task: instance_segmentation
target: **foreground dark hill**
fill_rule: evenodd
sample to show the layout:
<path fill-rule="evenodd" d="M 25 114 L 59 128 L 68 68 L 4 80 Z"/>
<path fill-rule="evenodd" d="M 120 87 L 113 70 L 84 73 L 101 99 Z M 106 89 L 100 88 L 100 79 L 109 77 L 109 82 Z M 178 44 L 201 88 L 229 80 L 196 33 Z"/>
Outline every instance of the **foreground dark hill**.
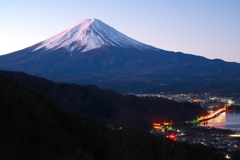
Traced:
<path fill-rule="evenodd" d="M 49 100 L 42 94 L 35 90 L 22 87 L 17 83 L 13 82 L 6 78 L 0 77 L 0 160 L 16 159 L 29 160 L 51 160 L 55 159 L 64 160 L 71 160 L 75 159 L 88 160 L 117 160 L 128 159 L 135 160 L 158 159 L 165 160 L 169 159 L 200 160 L 204 159 L 209 160 L 219 160 L 224 159 L 223 155 L 218 153 L 212 148 L 196 145 L 192 145 L 181 143 L 173 143 L 162 137 L 150 135 L 149 133 L 142 131 L 138 131 L 124 128 L 120 131 L 112 131 L 99 122 L 87 117 L 81 116 L 73 112 L 65 111 L 54 102 Z"/>
<path fill-rule="evenodd" d="M 85 117 L 81 117 L 75 113 L 65 112 L 57 105 L 53 102 L 46 99 L 43 94 L 39 94 L 33 90 L 22 88 L 17 84 L 12 82 L 5 78 L 0 78 L 0 157 L 1 160 L 16 159 L 22 159 L 26 160 L 35 159 L 71 159 L 75 158 L 80 159 L 90 159 L 94 155 L 100 157 L 99 152 L 101 152 L 101 145 L 105 146 L 103 134 L 107 131 L 106 127 L 101 123 Z M 87 152 L 91 150 L 93 151 L 88 156 Z M 94 140 L 94 144 L 97 143 L 100 145 L 92 145 Z"/>
<path fill-rule="evenodd" d="M 127 96 L 122 95 L 111 90 L 102 89 L 98 87 L 94 86 L 81 86 L 73 84 L 60 83 L 56 83 L 52 81 L 18 72 L 0 71 L 0 77 L 6 77 L 26 88 L 31 88 L 38 92 L 42 92 L 47 97 L 53 100 L 60 105 L 65 109 L 74 111 L 78 113 L 92 117 L 99 120 L 105 124 L 109 124 L 115 127 L 130 127 L 134 128 L 150 130 L 152 127 L 152 122 L 167 120 L 172 120 L 176 123 L 194 119 L 199 116 L 205 112 L 200 106 L 188 103 L 180 103 L 173 101 L 161 98 L 140 98 L 140 97 L 125 95 Z"/>
<path fill-rule="evenodd" d="M 212 60 L 203 57 L 177 52 L 164 51 L 142 43 L 130 38 L 97 19 L 89 19 L 81 21 L 72 27 L 44 41 L 27 48 L 6 55 L 0 56 L 0 69 L 4 70 L 21 71 L 29 74 L 43 77 L 60 82 L 68 82 L 80 84 L 93 84 L 101 87 L 115 90 L 122 93 L 137 92 L 151 92 L 158 93 L 163 91 L 180 92 L 236 92 L 240 91 L 240 63 L 226 62 L 218 59 Z"/>

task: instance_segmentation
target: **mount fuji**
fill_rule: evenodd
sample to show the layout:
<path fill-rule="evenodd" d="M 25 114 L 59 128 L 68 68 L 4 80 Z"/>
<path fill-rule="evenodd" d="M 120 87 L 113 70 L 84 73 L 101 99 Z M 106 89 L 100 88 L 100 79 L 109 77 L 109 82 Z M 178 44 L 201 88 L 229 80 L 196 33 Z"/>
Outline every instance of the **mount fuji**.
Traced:
<path fill-rule="evenodd" d="M 135 40 L 119 32 L 101 21 L 97 19 L 85 19 L 87 20 L 82 20 L 78 23 L 66 30 L 61 33 L 50 38 L 44 41 L 35 49 L 32 51 L 36 51 L 40 49 L 45 48 L 45 50 L 55 50 L 59 48 L 64 47 L 67 51 L 71 52 L 76 51 L 83 52 L 99 48 L 106 46 L 112 46 L 122 48 L 133 48 L 141 50 L 155 49 L 154 48 L 148 45 L 146 45 Z"/>
<path fill-rule="evenodd" d="M 1 56 L 0 57 L 0 69 L 4 70 L 19 71 L 60 82 L 68 82 L 82 84 L 94 84 L 101 87 L 113 89 L 122 92 L 128 92 L 132 91 L 137 92 L 184 91 L 208 91 L 212 89 L 224 89 L 223 85 L 228 88 L 234 85 L 234 90 L 238 89 L 235 85 L 240 85 L 240 63 L 228 62 L 218 59 L 212 60 L 199 56 L 177 52 L 166 51 L 137 41 L 121 33 L 108 25 L 97 19 L 84 19 L 64 31 L 41 42 L 21 50 Z"/>

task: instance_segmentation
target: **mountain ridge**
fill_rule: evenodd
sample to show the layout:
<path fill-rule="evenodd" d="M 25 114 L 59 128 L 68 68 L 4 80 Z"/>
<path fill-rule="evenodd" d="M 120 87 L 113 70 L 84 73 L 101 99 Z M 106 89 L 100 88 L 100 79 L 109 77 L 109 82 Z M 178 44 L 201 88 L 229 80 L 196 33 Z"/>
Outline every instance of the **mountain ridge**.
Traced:
<path fill-rule="evenodd" d="M 117 31 L 99 20 L 88 20 L 81 21 L 72 27 L 62 32 L 56 36 L 22 50 L 5 55 L 0 56 L 0 69 L 4 70 L 19 71 L 60 82 L 67 82 L 76 83 L 81 85 L 90 84 L 94 84 L 104 88 L 112 89 L 122 93 L 135 92 L 151 92 L 156 93 L 169 91 L 182 92 L 210 92 L 213 90 L 217 92 L 222 90 L 230 92 L 240 92 L 240 64 L 233 62 L 226 62 L 218 59 L 211 60 L 204 57 L 187 54 L 180 52 L 174 52 L 157 49 L 153 47 L 134 40 Z M 81 32 L 88 41 L 81 43 L 76 42 L 76 38 Z M 103 41 L 98 33 L 92 29 L 90 24 L 102 25 L 96 29 L 102 33 Z M 46 41 L 46 46 L 51 43 L 55 44 L 48 48 L 43 46 Z M 119 43 L 124 45 L 118 45 L 114 41 L 120 39 Z M 101 42 L 112 40 L 106 43 L 106 45 Z M 82 45 L 86 42 L 89 47 Z M 71 49 L 65 49 L 70 46 L 74 47 Z M 77 36 L 71 40 L 71 36 Z M 97 41 L 94 41 L 94 37 L 97 37 Z M 92 49 L 89 45 L 94 44 Z M 121 40 L 121 35 L 124 40 Z M 74 31 L 70 32 L 72 28 Z"/>

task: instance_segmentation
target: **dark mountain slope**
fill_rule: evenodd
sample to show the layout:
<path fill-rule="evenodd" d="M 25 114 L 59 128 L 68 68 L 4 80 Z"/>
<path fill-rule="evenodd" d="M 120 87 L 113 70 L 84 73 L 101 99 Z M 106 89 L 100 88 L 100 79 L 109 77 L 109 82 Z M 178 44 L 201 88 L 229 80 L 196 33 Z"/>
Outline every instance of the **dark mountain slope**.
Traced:
<path fill-rule="evenodd" d="M 64 111 L 57 105 L 53 102 L 46 99 L 44 95 L 37 92 L 31 89 L 28 90 L 21 87 L 16 83 L 13 83 L 6 78 L 0 78 L 0 143 L 0 159 L 42 159 L 92 159 L 93 156 L 103 159 L 99 153 L 102 147 L 106 147 L 105 143 L 106 139 L 103 135 L 107 130 L 105 126 L 98 122 L 89 118 L 81 117 L 74 113 Z M 91 153 L 87 152 L 91 151 Z"/>
<path fill-rule="evenodd" d="M 192 107 L 177 102 L 161 98 L 143 98 L 132 96 L 125 96 L 110 90 L 102 89 L 98 87 L 94 86 L 81 86 L 73 84 L 60 83 L 56 83 L 45 79 L 33 76 L 28 75 L 23 73 L 17 72 L 0 71 L 0 76 L 10 78 L 13 82 L 18 82 L 20 86 L 24 86 L 26 88 L 32 88 L 45 94 L 49 98 L 55 101 L 65 109 L 72 110 L 85 115 L 90 116 L 97 119 L 106 124 L 111 124 L 117 127 L 121 126 L 126 127 L 130 127 L 148 130 L 152 128 L 152 122 L 160 119 L 165 118 L 171 119 L 176 122 L 181 122 L 193 119 L 205 112 L 200 106 L 190 105 Z"/>
<path fill-rule="evenodd" d="M 151 76 L 156 79 L 160 75 L 159 79 L 167 79 L 175 77 L 184 78 L 183 75 L 195 78 L 212 79 L 224 79 L 225 75 L 229 78 L 238 78 L 240 77 L 236 74 L 240 72 L 240 64 L 233 62 L 225 62 L 221 60 L 211 60 L 198 56 L 176 52 L 171 52 L 162 50 L 154 51 L 142 51 L 134 49 L 125 49 L 109 47 L 91 50 L 83 53 L 73 52 L 71 58 L 68 52 L 63 48 L 53 51 L 49 50 L 45 51 L 28 52 L 29 48 L 9 54 L 0 57 L 0 67 L 3 69 L 24 71 L 27 73 L 35 75 L 43 75 L 51 79 L 60 81 L 64 79 L 71 81 L 81 79 L 91 80 L 91 78 L 97 77 L 100 82 L 101 78 L 99 77 L 108 78 L 111 76 L 116 76 L 116 78 L 125 78 L 130 75 L 135 76 L 143 76 L 143 80 L 147 76 Z"/>
<path fill-rule="evenodd" d="M 53 102 L 48 100 L 44 95 L 33 89 L 27 89 L 22 87 L 6 78 L 0 77 L 0 159 L 5 160 L 13 159 L 34 160 L 50 160 L 54 159 L 65 160 L 79 159 L 84 160 L 116 160 L 129 159 L 134 160 L 157 159 L 181 159 L 190 160 L 194 159 L 199 160 L 203 159 L 210 160 L 219 160 L 224 159 L 223 155 L 219 154 L 212 148 L 202 146 L 192 145 L 181 143 L 174 143 L 169 141 L 162 137 L 150 135 L 149 133 L 142 131 L 138 131 L 130 129 L 124 129 L 120 131 L 112 131 L 108 129 L 102 124 L 90 118 L 84 117 L 72 112 L 65 111 Z"/>
<path fill-rule="evenodd" d="M 218 92 L 220 91 L 237 92 L 240 79 L 240 65 L 237 63 L 229 63 L 219 60 L 211 60 L 201 57 L 179 53 L 163 51 L 144 51 L 125 49 L 116 49 L 107 47 L 101 49 L 88 51 L 83 53 L 72 53 L 72 57 L 69 57 L 69 53 L 64 49 L 60 49 L 55 51 L 47 51 L 43 53 L 34 52 L 27 53 L 22 56 L 25 51 L 20 51 L 13 54 L 2 56 L 0 58 L 0 69 L 16 70 L 44 77 L 56 81 L 77 83 L 78 84 L 94 84 L 106 88 L 110 88 L 119 91 L 123 93 L 127 93 L 132 91 L 137 92 L 152 92 L 157 93 L 162 91 L 183 92 Z"/>

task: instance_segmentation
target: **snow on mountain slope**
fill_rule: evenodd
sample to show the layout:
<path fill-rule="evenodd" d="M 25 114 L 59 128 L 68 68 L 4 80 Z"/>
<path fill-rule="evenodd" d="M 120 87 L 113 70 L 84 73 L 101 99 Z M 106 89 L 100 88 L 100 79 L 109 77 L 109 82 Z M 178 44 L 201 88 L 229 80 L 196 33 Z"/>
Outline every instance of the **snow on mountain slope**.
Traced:
<path fill-rule="evenodd" d="M 78 50 L 82 52 L 102 47 L 103 46 L 114 46 L 124 48 L 135 48 L 140 50 L 151 49 L 155 49 L 153 50 L 157 49 L 153 47 L 142 43 L 135 40 L 119 32 L 113 28 L 108 25 L 97 19 L 84 19 L 86 20 L 82 20 L 73 26 L 62 32 L 42 42 L 38 47 L 33 50 L 34 51 L 41 49 L 45 49 L 47 50 L 52 49 L 54 50 L 59 48 L 64 47 L 70 52 L 74 50 Z"/>

